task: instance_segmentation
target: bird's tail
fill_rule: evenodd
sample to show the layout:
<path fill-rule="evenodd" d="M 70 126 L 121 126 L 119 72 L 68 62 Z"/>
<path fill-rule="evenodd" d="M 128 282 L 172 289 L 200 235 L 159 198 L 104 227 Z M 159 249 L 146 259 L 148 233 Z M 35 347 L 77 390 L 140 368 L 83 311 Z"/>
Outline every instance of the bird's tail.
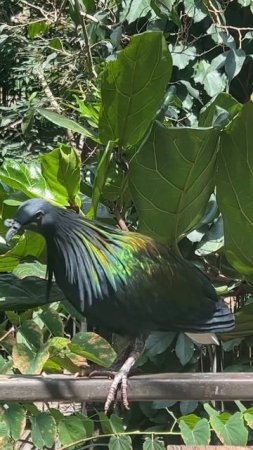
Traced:
<path fill-rule="evenodd" d="M 195 344 L 200 345 L 220 345 L 219 339 L 217 337 L 215 333 L 189 333 L 187 332 L 185 333 Z"/>
<path fill-rule="evenodd" d="M 190 332 L 196 332 L 217 333 L 230 331 L 234 328 L 235 324 L 235 319 L 233 314 L 223 300 L 218 300 L 217 307 L 212 317 L 205 321 L 198 322 L 192 326 Z"/>

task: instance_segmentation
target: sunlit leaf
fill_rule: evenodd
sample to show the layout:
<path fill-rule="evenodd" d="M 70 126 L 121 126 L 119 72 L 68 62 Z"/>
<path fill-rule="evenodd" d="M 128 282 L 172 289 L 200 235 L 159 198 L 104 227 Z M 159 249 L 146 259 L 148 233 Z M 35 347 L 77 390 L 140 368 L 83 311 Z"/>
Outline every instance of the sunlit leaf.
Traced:
<path fill-rule="evenodd" d="M 230 81 L 239 74 L 245 61 L 246 57 L 245 51 L 242 49 L 229 49 L 226 56 L 225 69 L 226 73 Z"/>
<path fill-rule="evenodd" d="M 156 122 L 150 135 L 130 162 L 129 167 L 129 182 L 134 202 L 138 212 L 139 220 L 139 231 L 152 236 L 165 243 L 172 243 L 185 233 L 196 226 L 204 214 L 207 203 L 214 188 L 215 165 L 218 139 L 218 130 L 210 128 L 165 128 L 160 123 Z"/>
<path fill-rule="evenodd" d="M 212 65 L 207 61 L 203 59 L 199 59 L 201 60 L 194 65 L 195 70 L 195 74 L 194 78 L 195 82 L 203 84 L 205 90 L 210 97 L 212 97 L 218 94 L 224 90 L 226 85 L 226 79 L 225 74 L 220 74 L 217 70 L 213 69 Z"/>
<path fill-rule="evenodd" d="M 34 262 L 23 262 L 17 265 L 13 271 L 12 272 L 17 278 L 22 279 L 33 276 L 34 277 L 38 277 L 44 279 L 46 279 L 46 265 L 42 264 L 37 261 L 32 261 Z"/>
<path fill-rule="evenodd" d="M 41 374 L 43 367 L 49 356 L 48 344 L 43 345 L 37 352 L 31 350 L 25 344 L 16 344 L 13 348 L 12 357 L 14 366 L 19 369 L 22 374 Z"/>
<path fill-rule="evenodd" d="M 26 232 L 18 241 L 14 247 L 9 250 L 4 254 L 0 256 L 0 272 L 6 272 L 11 271 L 25 258 L 29 256 L 39 258 L 43 253 L 45 245 L 45 241 L 43 237 L 38 234 L 31 232 Z"/>
<path fill-rule="evenodd" d="M 150 0 L 126 0 L 122 5 L 123 9 L 121 12 L 121 21 L 126 20 L 129 24 L 142 17 L 145 17 L 147 14 L 152 12 L 152 9 L 150 4 Z"/>
<path fill-rule="evenodd" d="M 185 444 L 185 445 L 190 446 L 203 445 L 201 446 L 207 445 L 209 444 L 211 432 L 210 434 L 210 427 L 208 422 L 207 419 L 200 419 L 193 428 L 186 424 L 184 420 L 180 420 L 179 425 L 179 426 L 181 433 L 182 438 Z"/>
<path fill-rule="evenodd" d="M 79 354 L 83 356 L 89 360 L 94 362 L 104 367 L 110 366 L 113 362 L 116 356 L 116 353 L 107 341 L 98 335 L 92 332 L 79 332 L 73 337 L 72 342 L 69 347 L 75 353 Z"/>
<path fill-rule="evenodd" d="M 51 333 L 52 334 L 56 336 L 63 336 L 64 330 L 63 323 L 59 313 L 54 309 L 50 308 L 45 310 L 40 314 L 40 318 L 44 323 L 48 329 Z"/>
<path fill-rule="evenodd" d="M 225 250 L 226 256 L 231 265 L 239 272 L 245 275 L 249 280 L 253 281 L 253 244 L 252 240 L 253 224 L 253 205 L 252 201 L 253 183 L 253 149 L 252 145 L 253 139 L 253 103 L 249 102 L 243 106 L 241 111 L 221 135 L 221 149 L 219 153 L 218 163 L 217 184 L 217 199 L 224 220 Z"/>
<path fill-rule="evenodd" d="M 18 330 L 17 337 L 17 342 L 20 343 L 24 343 L 31 349 L 36 351 L 37 350 L 42 346 L 43 342 L 43 335 L 42 331 L 36 323 L 32 320 L 25 320 L 21 325 Z M 21 335 L 23 339 L 18 338 Z"/>
<path fill-rule="evenodd" d="M 57 194 L 58 202 L 61 198 L 61 202 L 63 206 L 70 204 L 75 204 L 77 195 L 80 187 L 80 160 L 75 151 L 71 147 L 62 144 L 61 146 L 47 154 L 40 156 L 42 176 L 43 176 L 50 190 Z"/>
<path fill-rule="evenodd" d="M 158 109 L 161 105 L 165 89 L 170 77 L 172 67 L 171 58 L 161 32 L 148 32 L 132 37 L 130 44 L 118 54 L 117 60 L 108 62 L 103 74 L 101 87 L 102 103 L 100 122 L 100 127 L 101 139 L 105 144 L 109 141 L 118 141 L 120 147 L 136 144 L 144 135 L 150 126 L 151 121 L 153 120 Z"/>
<path fill-rule="evenodd" d="M 49 24 L 44 20 L 40 21 L 32 22 L 31 21 L 28 25 L 27 29 L 29 38 L 32 39 L 33 39 L 40 34 L 46 34 L 49 30 Z"/>
<path fill-rule="evenodd" d="M 244 424 L 243 417 L 242 413 L 238 412 L 228 418 L 228 420 L 224 423 L 217 414 L 217 416 L 214 415 L 210 416 L 210 423 L 215 432 L 221 441 L 225 445 L 246 446 L 248 439 L 248 431 Z"/>
<path fill-rule="evenodd" d="M 16 161 L 12 160 L 11 161 L 7 161 L 1 166 L 0 171 L 0 180 L 2 181 L 12 188 L 21 191 L 29 197 L 41 197 L 49 200 L 53 200 L 54 196 L 48 187 L 45 180 L 42 175 L 41 170 L 40 164 L 38 162 L 34 162 L 23 164 Z"/>

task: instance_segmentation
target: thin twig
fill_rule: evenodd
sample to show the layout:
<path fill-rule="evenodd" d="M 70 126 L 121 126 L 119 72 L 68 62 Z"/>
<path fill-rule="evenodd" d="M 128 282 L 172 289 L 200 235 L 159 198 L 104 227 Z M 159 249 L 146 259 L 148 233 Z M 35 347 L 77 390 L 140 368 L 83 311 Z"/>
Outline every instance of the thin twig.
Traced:
<path fill-rule="evenodd" d="M 80 10 L 80 15 L 85 19 L 87 19 L 101 26 L 101 27 L 106 29 L 111 32 L 111 30 L 112 32 L 114 27 L 115 29 L 115 24 L 114 26 L 108 25 L 102 23 L 95 17 L 89 14 L 85 13 L 81 11 Z"/>
<path fill-rule="evenodd" d="M 7 336 L 13 332 L 14 332 L 15 329 L 13 325 L 2 337 L 1 335 L 0 342 L 4 340 Z"/>
<path fill-rule="evenodd" d="M 43 73 L 41 69 L 41 68 L 35 71 L 36 75 L 37 75 L 42 87 L 44 90 L 45 94 L 49 100 L 51 105 L 56 111 L 58 114 L 62 114 L 62 110 L 60 106 L 56 100 L 51 90 Z M 68 140 L 70 144 L 73 148 L 77 154 L 80 159 L 81 156 L 81 150 L 77 148 L 74 138 L 74 136 L 72 132 L 71 132 L 68 128 L 66 132 L 67 134 Z"/>
<path fill-rule="evenodd" d="M 22 3 L 30 7 L 31 8 L 38 10 L 44 17 L 45 18 L 47 19 L 48 17 L 46 13 L 44 12 L 43 8 L 34 5 L 25 0 L 21 0 L 21 4 Z"/>
<path fill-rule="evenodd" d="M 91 51 L 89 43 L 89 40 L 87 31 L 84 18 L 81 13 L 80 8 L 79 0 L 75 0 L 75 6 L 76 10 L 82 29 L 84 39 L 85 43 L 85 48 L 87 55 L 87 61 L 88 69 L 90 73 L 91 77 L 97 77 L 97 74 L 94 67 Z"/>
<path fill-rule="evenodd" d="M 63 1 L 58 11 L 58 14 L 55 20 L 55 24 L 57 24 L 65 7 L 66 5 L 68 0 L 63 0 Z"/>

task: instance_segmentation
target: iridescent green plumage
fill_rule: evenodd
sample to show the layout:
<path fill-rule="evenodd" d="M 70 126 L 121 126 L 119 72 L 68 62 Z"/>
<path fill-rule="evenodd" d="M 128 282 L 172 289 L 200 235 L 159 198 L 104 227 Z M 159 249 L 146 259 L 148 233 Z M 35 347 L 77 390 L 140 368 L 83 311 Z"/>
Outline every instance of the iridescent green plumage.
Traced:
<path fill-rule="evenodd" d="M 31 229 L 43 235 L 47 242 L 49 284 L 54 274 L 57 283 L 69 301 L 96 326 L 120 333 L 135 336 L 142 332 L 158 330 L 208 331 L 224 331 L 233 327 L 234 323 L 233 317 L 226 306 L 218 300 L 216 293 L 206 276 L 190 263 L 174 255 L 165 247 L 146 236 L 135 233 L 129 233 L 87 220 L 70 210 L 57 208 L 42 200 L 30 200 L 19 207 L 15 220 L 27 229 Z"/>

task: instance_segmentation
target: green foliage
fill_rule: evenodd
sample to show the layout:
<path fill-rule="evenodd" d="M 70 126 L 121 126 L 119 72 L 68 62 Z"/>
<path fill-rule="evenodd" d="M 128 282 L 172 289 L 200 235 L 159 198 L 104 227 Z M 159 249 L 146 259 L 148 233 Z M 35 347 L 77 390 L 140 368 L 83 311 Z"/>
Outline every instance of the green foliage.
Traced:
<path fill-rule="evenodd" d="M 86 333 L 79 332 L 73 337 L 72 342 L 70 349 L 74 352 L 85 357 L 90 360 L 104 367 L 111 366 L 116 356 L 114 351 L 107 341 L 102 338 L 94 333 L 90 332 L 84 332 Z"/>
<path fill-rule="evenodd" d="M 42 450 L 46 447 L 51 448 L 54 444 L 56 436 L 56 430 L 55 421 L 53 417 L 49 413 L 43 412 L 31 418 L 31 435 L 32 441 L 37 448 Z"/>
<path fill-rule="evenodd" d="M 117 356 L 110 344 L 95 333 L 70 332 L 69 307 L 63 303 L 62 294 L 54 284 L 47 306 L 45 271 L 47 265 L 43 238 L 31 233 L 15 238 L 11 248 L 6 247 L 4 220 L 13 216 L 19 204 L 27 198 L 40 197 L 60 206 L 83 210 L 88 216 L 114 223 L 111 212 L 131 229 L 144 232 L 167 244 L 178 245 L 180 251 L 210 275 L 220 295 L 236 298 L 235 308 L 244 305 L 236 314 L 237 322 L 234 332 L 221 336 L 224 354 L 223 366 L 226 371 L 252 370 L 252 288 L 248 281 L 252 281 L 252 133 L 251 129 L 252 117 L 252 7 L 249 1 L 229 2 L 204 2 L 188 0 L 157 2 L 112 2 L 97 5 L 93 0 L 60 2 L 39 1 L 24 5 L 16 0 L 4 1 L 5 6 L 1 12 L 0 42 L 1 138 L 0 198 L 1 202 L 0 245 L 0 309 L 2 313 L 0 327 L 0 374 L 76 373 L 90 361 L 107 368 Z M 0 446 L 6 450 L 13 448 L 26 426 L 31 428 L 31 440 L 36 448 L 50 448 L 57 440 L 63 448 L 105 443 L 111 449 L 126 449 L 160 450 L 180 439 L 187 445 L 206 445 L 218 438 L 225 445 L 246 445 L 252 441 L 247 429 L 253 427 L 252 405 L 239 405 L 239 411 L 230 405 L 228 411 L 220 413 L 209 406 L 193 402 L 155 401 L 150 404 L 134 405 L 129 413 L 107 417 L 98 410 L 101 433 L 93 439 L 97 419 L 77 413 L 67 416 L 53 408 L 41 411 L 33 405 L 4 404 L 0 412 Z M 212 371 L 213 350 L 194 345 L 190 338 L 181 333 L 151 333 L 147 341 L 144 353 L 138 362 L 138 370 L 150 372 L 197 371 L 201 367 Z"/>
<path fill-rule="evenodd" d="M 241 110 L 237 117 L 225 129 L 221 139 L 221 149 L 219 154 L 217 182 L 217 197 L 224 221 L 225 243 L 225 249 L 226 255 L 231 264 L 241 273 L 245 275 L 249 280 L 253 281 L 252 255 L 251 240 L 245 239 L 245 236 L 250 236 L 252 232 L 253 218 L 253 211 L 251 205 L 251 194 L 253 187 L 252 164 L 253 158 L 251 149 L 251 145 L 253 137 L 252 123 L 253 117 L 253 104 L 249 101 Z M 240 230 L 244 230 L 242 234 Z"/>
<path fill-rule="evenodd" d="M 69 147 L 61 145 L 58 149 L 54 150 L 49 154 L 45 155 L 40 158 L 42 175 L 46 181 L 49 189 L 53 193 L 57 192 L 62 198 L 62 204 L 68 202 L 71 204 L 75 204 L 77 194 L 78 196 L 80 181 L 80 161 L 76 153 Z"/>
<path fill-rule="evenodd" d="M 210 419 L 210 424 L 222 443 L 225 445 L 233 445 L 246 446 L 248 437 L 248 432 L 244 424 L 243 415 L 240 411 L 232 415 L 225 413 L 219 414 L 209 405 L 205 405 L 205 408 L 209 415 Z"/>
<path fill-rule="evenodd" d="M 7 409 L 5 410 L 4 415 L 4 419 L 9 429 L 9 433 L 11 437 L 15 440 L 16 440 L 20 439 L 25 428 L 26 424 L 26 412 L 24 408 L 20 405 L 18 404 L 9 404 Z"/>
<path fill-rule="evenodd" d="M 100 135 L 102 142 L 114 141 L 117 142 L 120 148 L 137 144 L 143 137 L 162 102 L 165 89 L 170 77 L 172 67 L 171 58 L 168 52 L 162 33 L 158 32 L 148 33 L 134 36 L 130 43 L 119 55 L 116 61 L 109 62 L 103 72 L 101 93 L 102 103 L 100 122 Z"/>
<path fill-rule="evenodd" d="M 214 188 L 214 178 L 218 136 L 218 130 L 214 129 L 173 128 L 167 128 L 156 122 L 149 136 L 131 161 L 129 170 L 130 186 L 139 217 L 139 230 L 145 234 L 150 234 L 165 243 L 173 243 L 185 233 L 195 227 L 203 215 L 209 198 Z"/>
<path fill-rule="evenodd" d="M 65 145 L 61 145 L 56 149 L 40 158 L 35 162 L 28 164 L 20 164 L 12 160 L 6 161 L 2 166 L 0 170 L 0 180 L 11 188 L 22 192 L 29 197 L 40 197 L 56 203 L 63 206 L 76 201 L 76 196 L 79 191 L 80 177 L 80 162 L 72 148 Z"/>
<path fill-rule="evenodd" d="M 180 420 L 179 425 L 183 440 L 186 445 L 208 445 L 210 441 L 210 427 L 208 422 L 207 419 L 201 419 L 197 418 L 197 422 L 192 426 L 187 419 L 187 423 L 182 416 Z M 188 419 L 187 417 L 185 418 Z"/>

